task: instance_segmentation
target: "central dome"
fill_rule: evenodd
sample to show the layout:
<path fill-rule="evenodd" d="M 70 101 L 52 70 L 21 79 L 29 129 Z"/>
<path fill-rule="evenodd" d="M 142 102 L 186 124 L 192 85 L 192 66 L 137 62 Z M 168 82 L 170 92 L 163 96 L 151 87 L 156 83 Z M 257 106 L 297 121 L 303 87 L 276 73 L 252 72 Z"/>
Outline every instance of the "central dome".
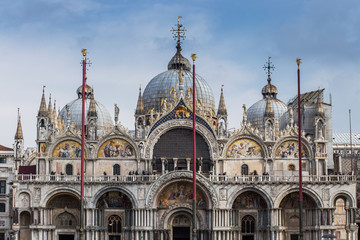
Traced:
<path fill-rule="evenodd" d="M 170 99 L 171 95 L 170 91 L 174 88 L 179 93 L 179 70 L 172 69 L 159 74 L 156 76 L 149 82 L 144 91 L 143 96 L 143 100 L 145 113 L 147 113 L 149 109 L 153 109 L 156 111 L 160 111 L 161 107 L 161 102 L 163 98 Z M 212 90 L 205 80 L 200 76 L 196 74 L 195 76 L 196 94 L 196 98 L 200 100 L 202 109 L 205 111 L 215 110 L 215 104 L 214 95 Z M 193 86 L 193 74 L 187 69 L 183 70 L 184 94 Z"/>

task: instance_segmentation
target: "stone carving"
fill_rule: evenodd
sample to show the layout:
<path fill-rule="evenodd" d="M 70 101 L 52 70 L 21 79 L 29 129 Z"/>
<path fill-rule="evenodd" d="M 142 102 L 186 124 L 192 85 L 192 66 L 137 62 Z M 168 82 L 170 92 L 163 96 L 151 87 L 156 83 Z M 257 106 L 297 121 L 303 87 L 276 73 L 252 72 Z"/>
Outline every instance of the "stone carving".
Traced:
<path fill-rule="evenodd" d="M 23 208 L 28 208 L 30 205 L 30 198 L 28 194 L 26 193 L 22 193 L 19 195 L 20 205 Z"/>
<path fill-rule="evenodd" d="M 278 192 L 276 187 L 275 186 L 271 186 L 270 191 L 270 193 L 272 197 L 276 197 Z"/>
<path fill-rule="evenodd" d="M 220 197 L 220 201 L 226 201 L 227 199 L 227 189 L 223 189 L 225 188 L 221 189 L 220 189 L 219 193 Z"/>
<path fill-rule="evenodd" d="M 330 193 L 329 189 L 323 189 L 322 192 L 323 199 L 326 201 L 329 201 L 330 199 Z"/>
<path fill-rule="evenodd" d="M 154 198 L 159 191 L 160 187 L 169 182 L 172 180 L 177 179 L 183 178 L 192 179 L 192 173 L 187 171 L 176 171 L 178 172 L 173 172 L 163 175 L 154 183 L 150 189 L 147 197 L 146 204 L 147 207 L 151 207 L 153 203 L 154 199 Z M 211 198 L 212 204 L 213 206 L 217 206 L 218 202 L 218 198 L 214 189 L 207 179 L 200 175 L 197 175 L 197 181 L 199 185 L 201 185 L 206 188 Z"/>
<path fill-rule="evenodd" d="M 172 213 L 174 209 L 181 208 L 185 208 L 189 209 L 190 212 L 192 208 L 192 205 L 188 203 L 178 203 L 173 205 L 166 211 L 165 211 L 160 220 L 159 223 L 160 228 L 164 228 L 165 224 L 165 219 L 166 219 L 168 215 Z M 199 228 L 205 228 L 206 221 L 205 220 L 199 213 L 198 211 L 196 215 L 199 220 L 200 224 Z"/>
<path fill-rule="evenodd" d="M 41 188 L 34 188 L 34 201 L 40 201 L 41 197 Z"/>
<path fill-rule="evenodd" d="M 138 199 L 140 200 L 144 200 L 145 198 L 145 188 L 139 188 L 138 191 Z"/>

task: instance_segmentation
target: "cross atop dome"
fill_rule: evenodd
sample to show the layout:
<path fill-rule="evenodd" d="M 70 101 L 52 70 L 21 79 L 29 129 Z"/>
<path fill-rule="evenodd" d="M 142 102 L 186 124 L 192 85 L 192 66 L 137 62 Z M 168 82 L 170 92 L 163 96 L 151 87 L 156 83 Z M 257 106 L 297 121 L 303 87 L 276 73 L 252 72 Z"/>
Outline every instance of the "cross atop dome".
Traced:
<path fill-rule="evenodd" d="M 182 17 L 183 16 L 178 16 L 178 22 L 179 23 L 175 24 L 175 29 L 173 26 L 171 31 L 170 29 L 171 33 L 172 32 L 174 40 L 177 40 L 177 44 L 176 48 L 180 51 L 181 51 L 181 39 L 185 40 L 184 39 L 186 38 L 185 34 L 187 30 L 185 28 L 180 22 L 180 20 Z"/>
<path fill-rule="evenodd" d="M 263 67 L 266 72 L 267 72 L 268 78 L 269 79 L 267 79 L 270 84 L 271 79 L 270 74 L 271 76 L 272 72 L 275 68 L 276 67 L 272 64 L 271 59 L 271 57 L 268 57 L 268 63 L 267 61 L 265 65 L 264 63 L 264 67 Z"/>

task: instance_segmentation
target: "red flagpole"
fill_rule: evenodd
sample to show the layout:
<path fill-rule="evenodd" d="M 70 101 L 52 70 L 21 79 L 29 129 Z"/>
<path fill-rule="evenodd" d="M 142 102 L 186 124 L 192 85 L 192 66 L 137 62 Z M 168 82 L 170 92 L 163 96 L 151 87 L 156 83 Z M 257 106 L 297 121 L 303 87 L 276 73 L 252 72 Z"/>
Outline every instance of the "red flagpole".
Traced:
<path fill-rule="evenodd" d="M 302 214 L 303 210 L 303 198 L 302 177 L 302 149 L 301 128 L 301 105 L 300 84 L 300 68 L 299 68 L 301 61 L 302 60 L 298 58 L 296 61 L 298 66 L 298 72 L 297 70 L 298 80 L 298 132 L 299 156 L 299 240 L 303 240 L 303 224 L 302 220 L 303 218 Z"/>
<path fill-rule="evenodd" d="M 86 49 L 82 49 L 83 59 L 82 63 L 83 67 L 83 76 L 82 97 L 82 129 L 81 150 L 81 214 L 80 235 L 80 239 L 84 239 L 84 218 L 85 220 L 84 213 L 84 162 L 85 134 L 85 95 L 86 75 L 86 56 L 87 52 Z"/>
<path fill-rule="evenodd" d="M 196 87 L 195 80 L 195 64 L 196 54 L 192 54 L 191 56 L 193 60 L 193 228 L 192 239 L 195 240 L 197 239 L 196 226 L 196 97 L 195 92 Z"/>

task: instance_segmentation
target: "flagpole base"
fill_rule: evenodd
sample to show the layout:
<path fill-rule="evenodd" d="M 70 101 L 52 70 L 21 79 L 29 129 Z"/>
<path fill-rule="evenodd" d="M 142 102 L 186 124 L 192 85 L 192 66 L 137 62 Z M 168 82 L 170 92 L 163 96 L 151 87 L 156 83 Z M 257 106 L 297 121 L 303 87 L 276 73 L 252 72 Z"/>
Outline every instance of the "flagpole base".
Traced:
<path fill-rule="evenodd" d="M 192 232 L 192 240 L 197 240 L 197 235 L 196 220 L 196 200 L 193 199 L 192 201 L 193 213 L 193 220 L 192 229 L 193 227 Z"/>

